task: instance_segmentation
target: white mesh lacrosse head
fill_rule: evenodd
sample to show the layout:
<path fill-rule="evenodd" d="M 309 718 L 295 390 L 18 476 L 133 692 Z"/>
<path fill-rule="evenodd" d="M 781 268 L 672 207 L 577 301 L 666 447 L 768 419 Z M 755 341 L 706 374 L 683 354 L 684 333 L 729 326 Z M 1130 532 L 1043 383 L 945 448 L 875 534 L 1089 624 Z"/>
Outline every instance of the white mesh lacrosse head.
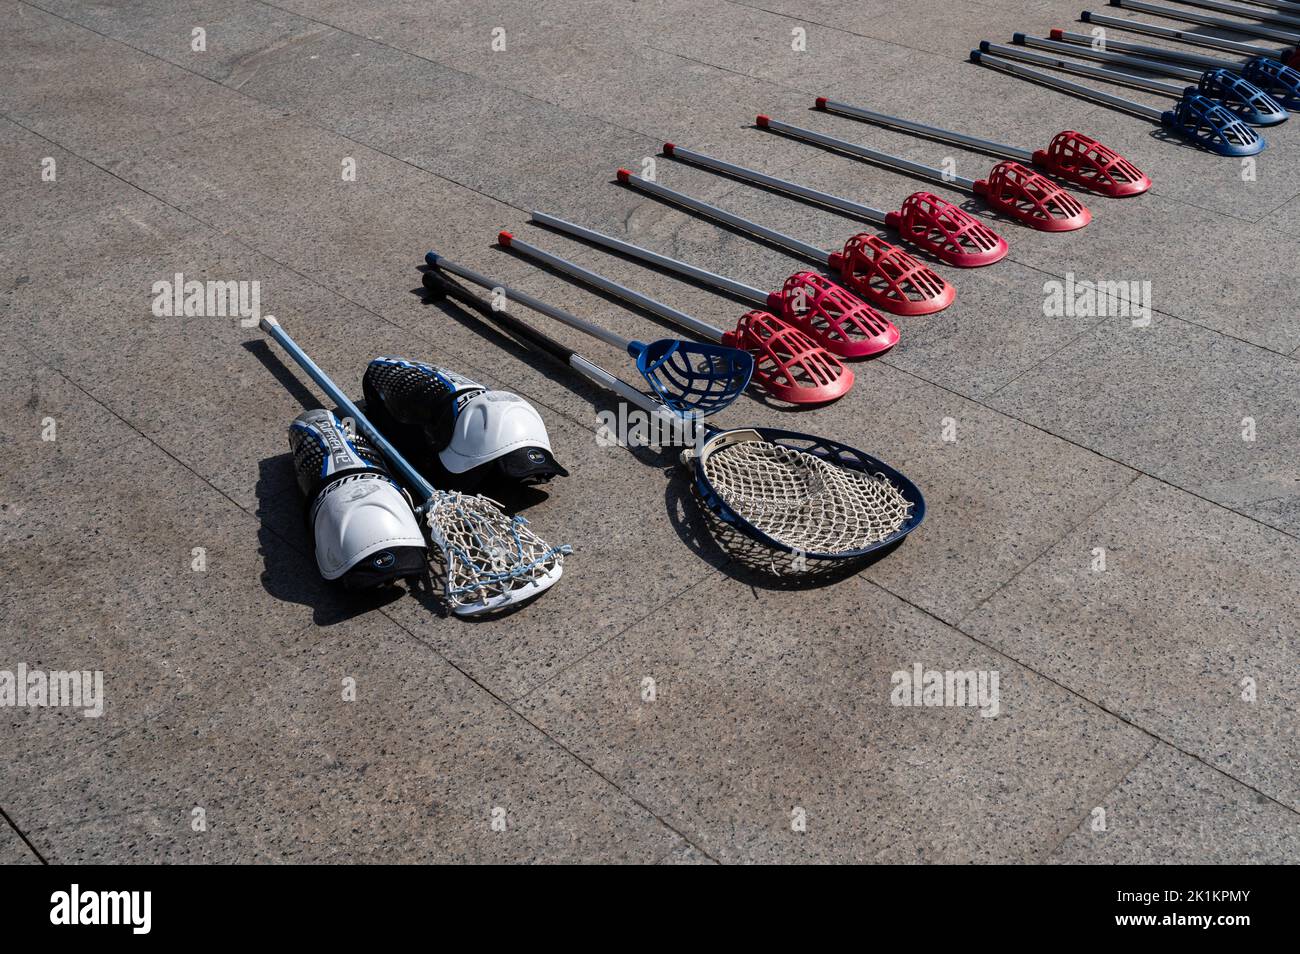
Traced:
<path fill-rule="evenodd" d="M 884 475 L 839 466 L 810 453 L 763 440 L 756 434 L 751 438 L 721 442 L 711 451 L 706 447 L 697 464 L 721 501 L 758 531 L 794 551 L 812 554 L 851 554 L 887 540 L 904 526 L 914 506 Z"/>
<path fill-rule="evenodd" d="M 440 492 L 429 504 L 425 515 L 431 541 L 441 550 L 445 566 L 444 594 L 453 614 L 471 616 L 497 610 L 540 594 L 559 580 L 563 569 L 563 557 L 572 551 L 568 545 L 552 547 L 533 532 L 523 517 L 510 517 L 493 501 L 480 495 Z"/>

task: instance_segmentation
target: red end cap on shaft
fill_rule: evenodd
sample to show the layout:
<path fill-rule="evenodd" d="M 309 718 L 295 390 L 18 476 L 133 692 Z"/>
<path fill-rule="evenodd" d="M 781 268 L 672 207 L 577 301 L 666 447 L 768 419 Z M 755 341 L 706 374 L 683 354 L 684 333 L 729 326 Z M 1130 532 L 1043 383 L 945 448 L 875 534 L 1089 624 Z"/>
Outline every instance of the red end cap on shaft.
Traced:
<path fill-rule="evenodd" d="M 617 178 L 622 183 L 627 183 L 629 179 L 633 174 L 628 170 L 623 168 L 617 169 Z"/>
<path fill-rule="evenodd" d="M 1049 35 L 1052 40 L 1059 41 L 1063 40 L 1064 31 L 1058 28 L 1054 28 L 1049 31 Z"/>
<path fill-rule="evenodd" d="M 672 156 L 674 153 L 675 145 L 670 142 L 665 142 L 662 147 L 662 151 L 665 155 Z"/>
<path fill-rule="evenodd" d="M 498 233 L 497 239 L 498 244 L 504 247 L 509 247 L 513 239 L 513 235 L 507 231 L 503 230 Z"/>
<path fill-rule="evenodd" d="M 771 118 L 764 114 L 759 114 L 756 118 L 756 125 L 762 128 L 767 128 Z"/>
<path fill-rule="evenodd" d="M 815 103 L 816 108 L 824 110 L 827 106 L 828 98 L 823 96 L 816 98 Z"/>

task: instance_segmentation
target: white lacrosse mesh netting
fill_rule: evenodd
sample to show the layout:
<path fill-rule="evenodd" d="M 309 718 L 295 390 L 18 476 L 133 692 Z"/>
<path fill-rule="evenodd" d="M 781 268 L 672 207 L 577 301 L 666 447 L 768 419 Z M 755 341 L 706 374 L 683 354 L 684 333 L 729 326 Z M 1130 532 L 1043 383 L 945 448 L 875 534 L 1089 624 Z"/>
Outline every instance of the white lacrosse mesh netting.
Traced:
<path fill-rule="evenodd" d="M 803 451 L 763 441 L 748 440 L 718 448 L 700 461 L 706 477 L 724 503 L 761 532 L 798 552 L 835 554 L 860 550 L 889 538 L 905 524 L 913 506 L 885 476 L 845 468 Z"/>
<path fill-rule="evenodd" d="M 506 515 L 495 502 L 483 496 L 443 492 L 426 513 L 431 540 L 440 548 L 445 564 L 445 595 L 453 611 L 462 612 L 478 608 L 487 609 L 510 604 L 542 592 L 555 582 L 564 556 L 572 551 L 568 545 L 553 547 L 532 531 L 524 518 Z"/>

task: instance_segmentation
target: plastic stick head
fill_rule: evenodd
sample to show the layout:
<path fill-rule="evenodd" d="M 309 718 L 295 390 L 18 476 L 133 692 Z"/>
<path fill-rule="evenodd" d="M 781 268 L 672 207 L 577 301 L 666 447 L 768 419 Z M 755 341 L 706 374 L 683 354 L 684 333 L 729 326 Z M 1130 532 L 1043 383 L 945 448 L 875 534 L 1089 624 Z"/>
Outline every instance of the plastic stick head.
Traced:
<path fill-rule="evenodd" d="M 1242 76 L 1224 69 L 1215 69 L 1204 72 L 1198 84 L 1197 92 L 1214 101 L 1246 123 L 1262 126 L 1275 125 L 1288 119 L 1287 111 L 1270 95 Z"/>
<path fill-rule="evenodd" d="M 851 370 L 802 331 L 769 313 L 755 310 L 747 313 L 738 322 L 735 330 L 724 333 L 723 344 L 748 351 L 754 358 L 753 381 L 778 400 L 796 404 L 819 404 L 838 399 L 851 388 L 854 378 Z"/>
<path fill-rule="evenodd" d="M 1172 110 L 1164 113 L 1161 118 L 1162 125 L 1175 131 L 1193 143 L 1218 154 L 1228 156 L 1243 156 L 1259 154 L 1265 147 L 1265 139 L 1223 107 L 1192 91 L 1188 91 Z"/>
<path fill-rule="evenodd" d="M 735 401 L 748 385 L 754 369 L 754 360 L 751 354 L 738 348 L 672 339 L 663 339 L 646 344 L 631 342 L 628 348 L 629 353 L 636 358 L 637 368 L 664 405 L 679 415 L 709 415 L 726 407 Z"/>
<path fill-rule="evenodd" d="M 1058 132 L 1047 149 L 1035 152 L 1031 161 L 1037 166 L 1071 182 L 1095 192 L 1113 197 L 1120 197 L 1140 194 L 1150 189 L 1151 180 L 1128 160 L 1099 141 L 1074 130 Z"/>
<path fill-rule="evenodd" d="M 1078 199 L 1046 177 L 1014 161 L 1007 160 L 998 163 L 991 171 L 987 180 L 976 180 L 975 189 L 995 209 L 1034 229 L 1051 232 L 1071 231 L 1085 227 L 1091 220 L 1091 213 Z"/>
<path fill-rule="evenodd" d="M 780 291 L 769 294 L 769 306 L 778 312 L 787 323 L 801 330 L 829 352 L 842 357 L 855 358 L 871 356 L 892 348 L 899 339 L 899 331 L 892 323 L 855 295 L 817 272 L 803 271 L 788 276 Z"/>
<path fill-rule="evenodd" d="M 1300 108 L 1300 72 L 1274 58 L 1261 56 L 1252 58 L 1244 66 L 1241 74 L 1243 78 L 1265 91 L 1285 108 L 1295 110 Z"/>
<path fill-rule="evenodd" d="M 970 214 L 932 193 L 918 191 L 907 198 L 899 212 L 891 212 L 886 217 L 886 224 L 897 231 L 908 242 L 949 264 L 959 267 L 975 267 L 993 264 L 1008 255 L 1008 245 L 998 234 Z"/>
<path fill-rule="evenodd" d="M 831 254 L 829 265 L 838 271 L 846 284 L 865 300 L 895 314 L 904 315 L 921 315 L 934 313 L 948 307 L 955 298 L 955 290 L 934 271 L 902 249 L 868 233 L 860 233 L 849 238 L 842 252 Z"/>

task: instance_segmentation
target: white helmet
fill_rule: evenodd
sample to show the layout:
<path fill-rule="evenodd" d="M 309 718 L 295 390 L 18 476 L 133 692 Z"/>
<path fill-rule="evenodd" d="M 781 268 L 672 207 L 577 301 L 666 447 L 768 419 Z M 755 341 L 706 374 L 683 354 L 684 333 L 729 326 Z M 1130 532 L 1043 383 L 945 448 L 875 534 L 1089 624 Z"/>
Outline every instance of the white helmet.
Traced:
<path fill-rule="evenodd" d="M 542 483 L 557 475 L 568 476 L 567 471 L 554 459 L 548 434 L 541 416 L 531 404 L 517 395 L 503 391 L 483 391 L 468 397 L 458 409 L 450 441 L 438 455 L 444 467 L 452 474 L 465 474 L 480 468 L 486 471 L 494 470 L 504 477 L 525 484 Z"/>
<path fill-rule="evenodd" d="M 416 466 L 440 468 L 458 484 L 470 485 L 497 478 L 499 483 L 540 484 L 556 476 L 567 476 L 567 471 L 555 460 L 545 425 L 537 411 L 525 400 L 510 392 L 491 391 L 459 374 L 428 364 L 381 356 L 371 361 L 362 380 L 369 414 L 379 428 Z"/>
<path fill-rule="evenodd" d="M 299 485 L 311 502 L 310 517 L 318 567 L 325 580 L 341 580 L 346 588 L 366 588 L 425 573 L 426 547 L 424 537 L 406 495 L 392 480 L 382 458 L 360 434 L 349 434 L 334 413 L 320 409 L 302 413 L 290 427 L 290 439 Z"/>

